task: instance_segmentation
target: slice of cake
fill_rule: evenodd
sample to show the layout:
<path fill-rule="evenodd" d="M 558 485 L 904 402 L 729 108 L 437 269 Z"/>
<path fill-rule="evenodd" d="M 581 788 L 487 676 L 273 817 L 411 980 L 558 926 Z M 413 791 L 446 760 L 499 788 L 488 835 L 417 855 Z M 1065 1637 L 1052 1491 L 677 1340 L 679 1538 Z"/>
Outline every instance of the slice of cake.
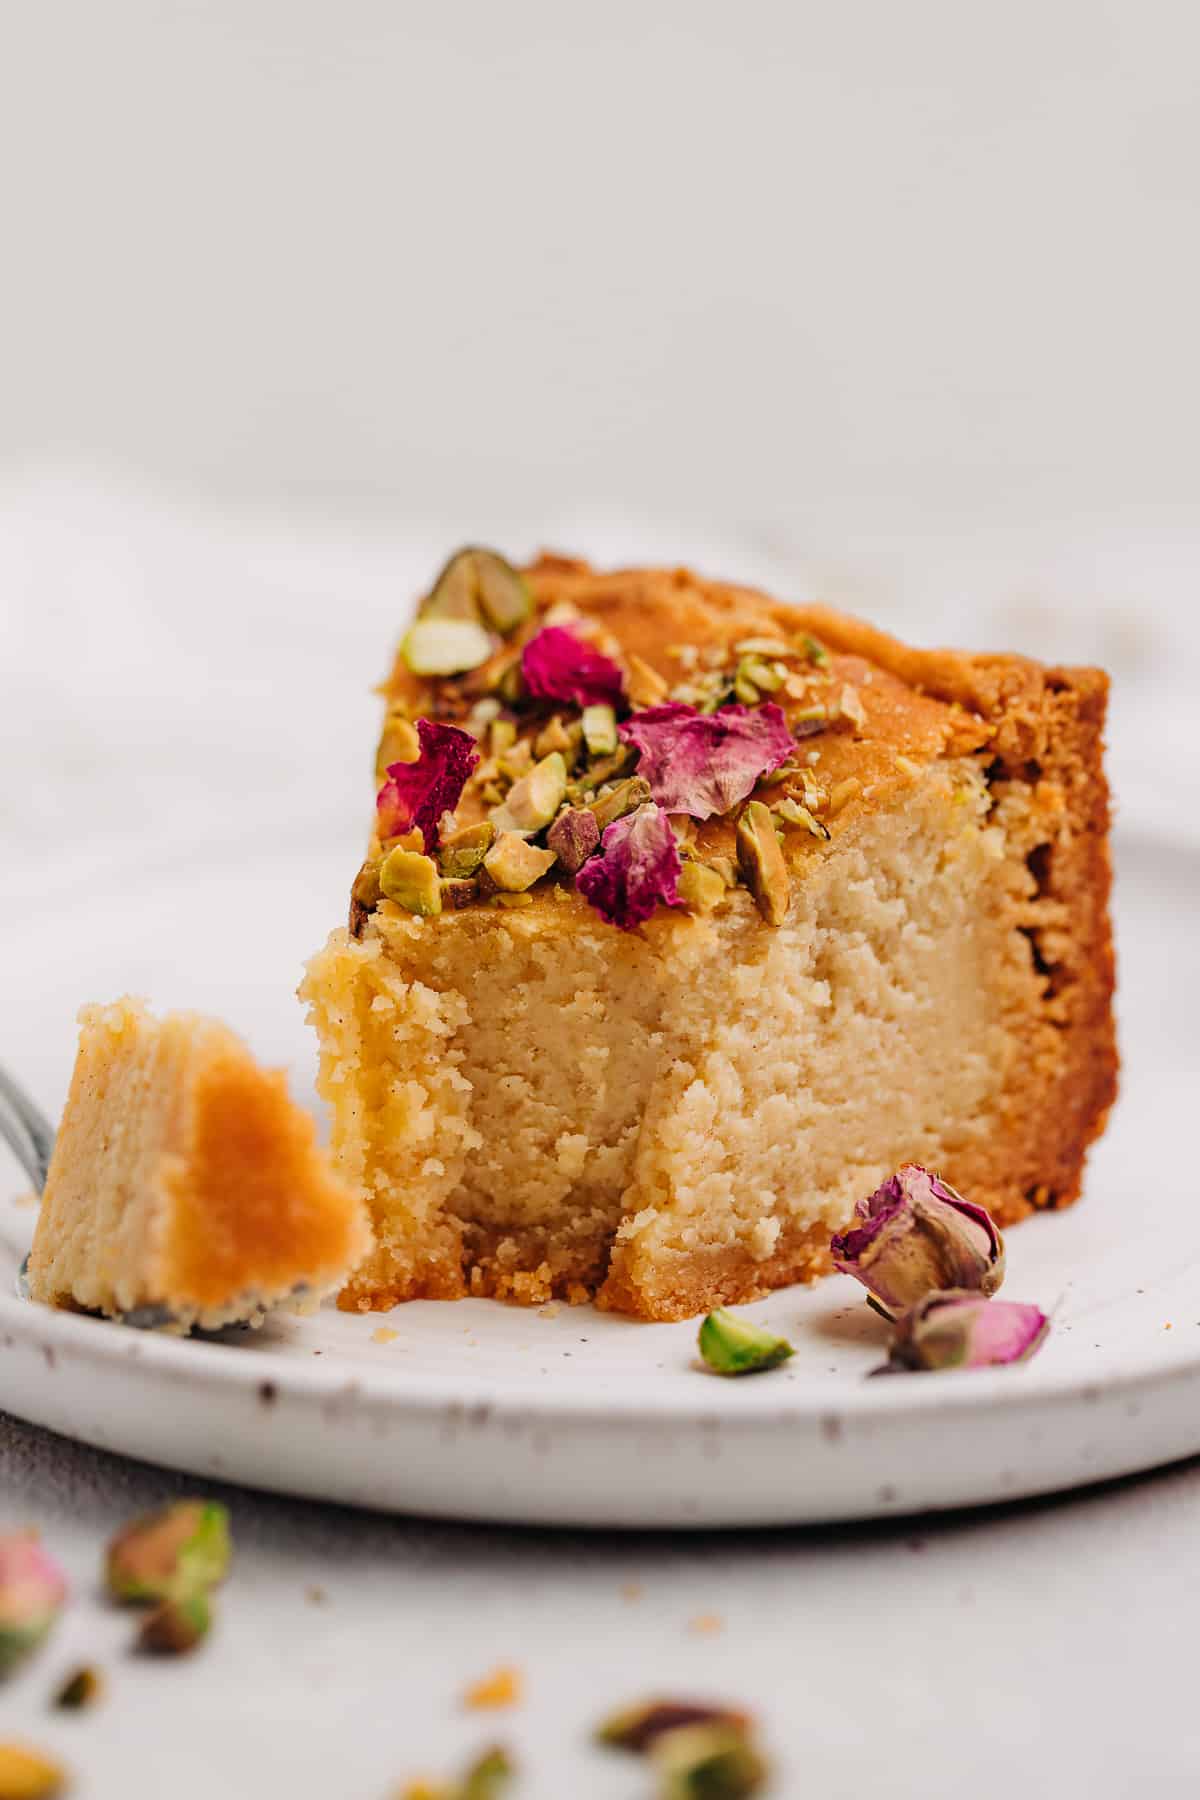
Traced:
<path fill-rule="evenodd" d="M 387 682 L 375 834 L 353 889 L 350 923 L 312 961 L 302 990 L 321 1041 L 321 1091 L 333 1109 L 335 1159 L 371 1209 L 377 1242 L 340 1299 L 364 1311 L 415 1296 L 493 1295 L 535 1304 L 557 1294 L 657 1320 L 681 1317 L 825 1271 L 828 1241 L 858 1200 L 906 1160 L 933 1168 L 1006 1224 L 1079 1195 L 1084 1157 L 1116 1093 L 1107 790 L 1100 761 L 1108 679 L 1098 670 L 1043 667 L 1022 657 L 918 651 L 826 608 L 796 608 L 680 570 L 600 572 L 549 555 L 521 573 L 486 551 L 455 557 L 424 604 Z"/>
<path fill-rule="evenodd" d="M 139 1324 L 211 1328 L 255 1316 L 280 1303 L 309 1304 L 340 1283 L 370 1245 L 370 1232 L 361 1199 L 332 1172 L 316 1141 L 314 1120 L 288 1099 L 285 1075 L 259 1067 L 239 1039 L 220 1022 L 191 1014 L 171 1014 L 158 1022 L 135 1000 L 83 1009 L 78 1054 L 29 1258 L 29 1288 L 34 1299 L 122 1316 Z"/>

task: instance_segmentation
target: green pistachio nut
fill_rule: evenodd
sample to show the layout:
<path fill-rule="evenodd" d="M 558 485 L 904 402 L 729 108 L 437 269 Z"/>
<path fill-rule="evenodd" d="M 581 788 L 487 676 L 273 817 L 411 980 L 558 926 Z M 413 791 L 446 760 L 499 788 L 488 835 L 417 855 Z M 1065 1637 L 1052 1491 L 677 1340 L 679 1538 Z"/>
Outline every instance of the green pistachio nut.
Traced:
<path fill-rule="evenodd" d="M 546 843 L 567 873 L 574 875 L 599 847 L 600 829 L 593 812 L 586 808 L 566 807 L 547 831 Z"/>
<path fill-rule="evenodd" d="M 438 861 L 443 876 L 450 879 L 462 879 L 475 876 L 496 836 L 495 826 L 488 820 L 472 825 L 460 828 L 443 836 L 438 853 Z"/>
<path fill-rule="evenodd" d="M 739 867 L 744 880 L 754 896 L 763 919 L 772 926 L 779 926 L 786 917 L 790 895 L 790 882 L 770 811 L 761 801 L 751 801 L 744 809 L 736 827 L 736 842 Z"/>
<path fill-rule="evenodd" d="M 696 1725 L 663 1734 L 655 1744 L 651 1757 L 661 1776 L 661 1800 L 746 1800 L 763 1791 L 768 1773 L 766 1762 L 751 1741 L 740 1732 L 716 1725 Z"/>
<path fill-rule="evenodd" d="M 53 1707 L 62 1710 L 84 1710 L 95 1704 L 103 1693 L 103 1679 L 99 1671 L 91 1665 L 82 1665 L 64 1680 L 54 1694 Z"/>
<path fill-rule="evenodd" d="M 422 616 L 461 619 L 481 619 L 497 632 L 507 635 L 530 616 L 533 605 L 532 596 L 524 577 L 499 553 L 483 547 L 469 546 L 453 554 L 441 572 L 422 610 Z"/>
<path fill-rule="evenodd" d="M 677 882 L 677 891 L 680 899 L 690 911 L 705 913 L 710 912 L 725 899 L 727 891 L 726 884 L 719 872 L 691 859 L 684 861 Z"/>
<path fill-rule="evenodd" d="M 442 909 L 437 863 L 433 859 L 413 850 L 395 848 L 384 859 L 379 872 L 380 890 L 385 897 L 409 912 L 426 917 L 438 916 Z"/>
<path fill-rule="evenodd" d="M 473 1763 L 462 1779 L 451 1791 L 452 1800 L 498 1800 L 510 1787 L 516 1775 L 515 1765 L 507 1752 L 499 1745 L 488 1750 Z"/>
<path fill-rule="evenodd" d="M 410 627 L 401 644 L 401 656 L 410 672 L 419 676 L 438 677 L 454 675 L 475 669 L 487 661 L 492 651 L 492 639 L 484 627 L 470 619 L 428 617 L 419 619 Z"/>
<path fill-rule="evenodd" d="M 582 715 L 582 727 L 584 740 L 589 754 L 593 756 L 606 756 L 614 753 L 618 746 L 617 723 L 615 709 L 608 704 L 594 704 L 584 707 Z"/>
<path fill-rule="evenodd" d="M 635 776 L 617 782 L 608 793 L 597 797 L 589 806 L 601 831 L 616 820 L 635 810 L 653 798 L 649 784 L 643 777 Z"/>
<path fill-rule="evenodd" d="M 212 1611 L 207 1593 L 201 1587 L 163 1601 L 147 1614 L 138 1633 L 137 1643 L 140 1649 L 153 1654 L 168 1655 L 185 1654 L 195 1649 L 206 1637 L 211 1627 Z"/>
<path fill-rule="evenodd" d="M 502 831 L 483 861 L 483 870 L 501 893 L 522 893 L 530 887 L 555 864 L 555 852 L 533 845 L 513 831 Z"/>
<path fill-rule="evenodd" d="M 544 757 L 526 774 L 513 783 L 502 806 L 494 816 L 494 823 L 500 831 L 539 831 L 553 820 L 565 798 L 567 782 L 565 761 L 560 751 L 553 751 Z"/>
<path fill-rule="evenodd" d="M 117 1600 L 135 1603 L 158 1602 L 184 1591 L 209 1588 L 225 1579 L 231 1556 L 228 1511 L 222 1504 L 201 1500 L 185 1500 L 173 1503 L 157 1513 L 133 1521 L 109 1543 L 106 1558 L 106 1578 L 109 1591 Z"/>
<path fill-rule="evenodd" d="M 791 1357 L 795 1352 L 788 1341 L 739 1317 L 726 1309 L 720 1308 L 707 1315 L 699 1329 L 698 1342 L 701 1355 L 710 1368 L 721 1375 L 736 1376 L 770 1369 Z"/>
<path fill-rule="evenodd" d="M 411 763 L 419 760 L 420 744 L 415 725 L 408 719 L 406 710 L 401 704 L 388 708 L 377 751 L 375 772 L 377 782 L 383 783 L 390 765 L 397 763 Z"/>

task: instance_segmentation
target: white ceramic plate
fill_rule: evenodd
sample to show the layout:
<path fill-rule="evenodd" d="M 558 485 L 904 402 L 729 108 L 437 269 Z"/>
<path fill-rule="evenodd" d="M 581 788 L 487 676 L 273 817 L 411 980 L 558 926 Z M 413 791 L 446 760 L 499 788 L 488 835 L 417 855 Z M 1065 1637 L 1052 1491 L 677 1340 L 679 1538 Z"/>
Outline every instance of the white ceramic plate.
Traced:
<path fill-rule="evenodd" d="M 1194 924 L 1200 861 L 1191 851 L 1127 843 L 1118 888 L 1125 1087 L 1107 1136 L 1093 1155 L 1084 1203 L 1067 1213 L 1038 1218 L 1010 1234 L 1006 1295 L 1042 1303 L 1056 1318 L 1050 1342 L 1035 1362 L 1008 1370 L 865 1381 L 882 1356 L 883 1330 L 848 1279 L 783 1292 L 747 1311 L 790 1335 L 799 1352 L 790 1364 L 763 1377 L 723 1382 L 696 1364 L 694 1324 L 650 1327 L 566 1306 L 534 1314 L 483 1302 L 413 1304 L 385 1316 L 349 1317 L 332 1310 L 207 1342 L 173 1340 L 42 1309 L 16 1297 L 13 1280 L 32 1227 L 28 1210 L 0 1214 L 0 1403 L 11 1412 L 91 1443 L 207 1476 L 377 1508 L 480 1519 L 610 1526 L 734 1526 L 871 1516 L 1008 1499 L 1131 1472 L 1200 1451 L 1200 1224 L 1193 1140 L 1200 1085 L 1200 953 Z M 59 942 L 58 985 L 75 1000 L 140 985 L 163 996 L 162 980 L 140 982 L 120 944 L 147 943 L 142 959 L 160 955 L 151 921 L 184 906 L 184 871 L 95 910 L 86 943 Z M 15 947 L 8 993 L 25 975 L 30 1006 L 42 971 Z M 211 1002 L 218 1010 L 250 968 L 230 971 L 227 945 Z M 239 902 L 274 875 L 248 858 L 239 874 Z M 64 1079 L 71 1052 L 69 1029 L 57 1054 Z"/>

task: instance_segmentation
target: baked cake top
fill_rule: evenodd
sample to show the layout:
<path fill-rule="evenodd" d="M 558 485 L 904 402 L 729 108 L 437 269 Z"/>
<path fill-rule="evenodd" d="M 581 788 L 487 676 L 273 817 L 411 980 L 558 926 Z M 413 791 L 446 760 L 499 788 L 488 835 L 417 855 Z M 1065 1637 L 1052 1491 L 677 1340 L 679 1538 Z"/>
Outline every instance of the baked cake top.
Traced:
<path fill-rule="evenodd" d="M 748 588 L 701 579 L 686 569 L 597 572 L 581 561 L 547 553 L 520 572 L 489 551 L 467 550 L 452 558 L 427 596 L 383 687 L 388 709 L 378 753 L 376 830 L 353 890 L 350 928 L 358 935 L 374 909 L 427 916 L 483 907 L 581 906 L 627 928 L 658 914 L 713 911 L 740 885 L 750 888 L 768 925 L 780 922 L 790 879 L 865 812 L 894 804 L 934 761 L 974 755 L 1030 782 L 1036 806 L 1062 810 L 1061 782 L 1041 778 L 1040 761 L 1064 710 L 1103 709 L 1108 679 L 1098 670 L 1053 670 L 1020 657 L 916 650 L 826 607 L 784 605 Z"/>

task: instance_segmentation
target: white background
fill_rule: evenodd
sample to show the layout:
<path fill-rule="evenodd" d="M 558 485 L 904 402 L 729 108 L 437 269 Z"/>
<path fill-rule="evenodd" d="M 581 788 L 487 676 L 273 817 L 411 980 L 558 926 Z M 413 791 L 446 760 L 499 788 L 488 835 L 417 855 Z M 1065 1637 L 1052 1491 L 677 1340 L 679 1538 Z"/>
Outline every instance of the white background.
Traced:
<path fill-rule="evenodd" d="M 211 1003 L 307 1084 L 313 1059 L 289 993 L 301 958 L 340 911 L 370 798 L 371 700 L 405 608 L 449 544 L 480 535 L 522 552 L 545 540 L 603 557 L 651 554 L 830 598 L 918 636 L 1104 662 L 1115 671 L 1113 765 L 1126 847 L 1145 833 L 1200 836 L 1195 719 L 1200 571 L 1199 12 L 1187 4 L 963 3 L 497 5 L 41 0 L 0 7 L 0 1048 L 51 1111 L 62 1102 L 76 1005 L 132 982 L 162 1004 Z M 636 1770 L 585 1757 L 582 1734 L 603 1707 L 656 1685 L 757 1698 L 786 1760 L 779 1795 L 942 1794 L 1191 1794 L 1199 1763 L 1185 1649 L 1200 1495 L 1194 1468 L 1092 1497 L 934 1525 L 667 1543 L 415 1526 L 236 1495 L 240 1559 L 218 1642 L 192 1666 L 149 1670 L 123 1660 L 124 1624 L 81 1602 L 56 1650 L 0 1699 L 0 1731 L 58 1743 L 88 1800 L 224 1793 L 383 1798 L 406 1771 L 449 1769 L 490 1732 L 456 1712 L 460 1685 L 502 1657 L 527 1665 L 532 1698 L 512 1725 L 536 1799 L 640 1792 Z M 41 1521 L 87 1594 L 104 1532 L 172 1483 L 0 1421 L 0 1522 Z M 44 1690 L 74 1653 L 110 1667 L 112 1701 L 91 1719 L 49 1723 Z M 195 870 L 193 910 L 130 943 L 123 897 L 182 867 Z M 264 945 L 257 981 L 221 985 L 221 942 L 254 926 Z M 94 945 L 94 994 L 58 979 L 54 942 L 67 932 Z M 243 873 L 281 867 L 279 907 L 246 920 Z M 720 1637 L 689 1634 L 688 1619 L 712 1611 L 727 1621 Z M 6 953 L 43 916 L 42 956 Z"/>

